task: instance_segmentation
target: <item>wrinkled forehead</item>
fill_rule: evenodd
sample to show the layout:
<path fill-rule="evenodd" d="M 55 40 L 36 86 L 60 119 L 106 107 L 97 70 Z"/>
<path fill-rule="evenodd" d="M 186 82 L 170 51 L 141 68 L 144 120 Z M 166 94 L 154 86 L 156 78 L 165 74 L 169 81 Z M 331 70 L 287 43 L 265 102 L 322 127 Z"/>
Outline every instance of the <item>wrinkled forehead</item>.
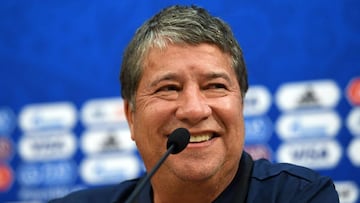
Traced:
<path fill-rule="evenodd" d="M 146 77 L 157 78 L 161 78 L 169 80 L 172 79 L 178 79 L 181 74 L 187 72 L 198 75 L 196 76 L 207 79 L 219 78 L 223 78 L 227 80 L 233 80 L 237 81 L 236 75 L 234 70 L 232 67 L 231 59 L 230 55 L 223 52 L 215 45 L 205 43 L 198 45 L 170 45 L 165 48 L 152 48 L 147 55 L 143 62 L 143 74 L 146 73 Z"/>

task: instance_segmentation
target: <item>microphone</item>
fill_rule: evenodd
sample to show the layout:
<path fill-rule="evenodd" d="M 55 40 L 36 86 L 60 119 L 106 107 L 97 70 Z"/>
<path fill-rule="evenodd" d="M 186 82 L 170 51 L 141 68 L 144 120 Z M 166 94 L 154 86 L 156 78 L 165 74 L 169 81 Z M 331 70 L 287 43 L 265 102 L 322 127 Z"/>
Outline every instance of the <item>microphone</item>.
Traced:
<path fill-rule="evenodd" d="M 172 132 L 168 138 L 167 144 L 167 148 L 168 150 L 171 149 L 171 154 L 175 154 L 179 153 L 186 148 L 190 140 L 190 135 L 189 131 L 185 128 L 177 128 Z"/>
<path fill-rule="evenodd" d="M 165 153 L 156 164 L 148 174 L 142 179 L 140 181 L 135 188 L 125 203 L 132 203 L 143 188 L 149 181 L 151 178 L 170 154 L 175 154 L 179 153 L 185 149 L 188 144 L 190 140 L 190 135 L 189 131 L 185 128 L 177 128 L 169 135 L 167 143 L 167 150 Z"/>

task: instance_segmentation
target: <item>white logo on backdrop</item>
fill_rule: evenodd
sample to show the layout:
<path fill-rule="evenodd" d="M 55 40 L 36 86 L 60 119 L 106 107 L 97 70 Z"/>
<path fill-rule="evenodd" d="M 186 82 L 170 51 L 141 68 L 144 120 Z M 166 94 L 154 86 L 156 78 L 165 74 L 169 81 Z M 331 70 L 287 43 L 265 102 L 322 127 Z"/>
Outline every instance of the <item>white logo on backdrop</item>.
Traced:
<path fill-rule="evenodd" d="M 316 80 L 314 81 L 308 81 L 300 82 L 286 83 L 280 86 L 276 94 L 276 102 L 278 107 L 283 111 L 288 111 L 306 108 L 334 108 L 338 103 L 341 95 L 340 90 L 337 84 L 332 80 Z"/>
<path fill-rule="evenodd" d="M 315 169 L 328 169 L 336 167 L 342 155 L 342 149 L 340 145 L 337 141 L 329 139 L 310 139 L 306 140 L 298 140 L 296 141 L 283 143 L 279 148 L 277 152 L 277 156 L 278 162 L 282 162 L 291 163 Z"/>

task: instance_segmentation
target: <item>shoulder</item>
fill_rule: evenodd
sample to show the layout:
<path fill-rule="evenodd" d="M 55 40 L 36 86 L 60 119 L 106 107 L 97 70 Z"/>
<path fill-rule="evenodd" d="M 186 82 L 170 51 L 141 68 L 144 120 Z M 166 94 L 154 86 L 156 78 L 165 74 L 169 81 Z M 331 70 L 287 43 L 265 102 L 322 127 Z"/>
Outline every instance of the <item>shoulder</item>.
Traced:
<path fill-rule="evenodd" d="M 311 169 L 291 164 L 280 163 L 275 164 L 263 159 L 254 162 L 254 166 L 250 182 L 249 198 L 268 198 L 276 200 L 282 200 L 281 202 L 338 202 L 338 196 L 334 186 L 333 182 L 329 177 L 323 176 Z M 259 197 L 251 196 L 260 191 L 261 191 L 261 195 Z"/>
<path fill-rule="evenodd" d="M 302 180 L 306 182 L 308 181 L 311 182 L 319 178 L 319 174 L 313 170 L 300 166 L 292 164 L 284 163 L 275 163 L 277 164 L 272 163 L 267 160 L 263 159 L 259 159 L 261 160 L 254 161 L 254 167 L 252 175 L 254 179 L 255 178 L 259 180 L 264 180 L 278 177 L 284 175 L 288 177 L 289 176 L 293 177 L 298 180 Z"/>
<path fill-rule="evenodd" d="M 73 192 L 61 198 L 55 199 L 48 202 L 51 203 L 76 203 L 80 202 L 84 203 L 89 202 L 95 203 L 112 202 L 117 199 L 121 198 L 122 196 L 126 196 L 132 191 L 136 184 L 138 179 L 133 179 L 131 180 L 125 181 L 119 184 L 94 188 L 86 189 Z"/>

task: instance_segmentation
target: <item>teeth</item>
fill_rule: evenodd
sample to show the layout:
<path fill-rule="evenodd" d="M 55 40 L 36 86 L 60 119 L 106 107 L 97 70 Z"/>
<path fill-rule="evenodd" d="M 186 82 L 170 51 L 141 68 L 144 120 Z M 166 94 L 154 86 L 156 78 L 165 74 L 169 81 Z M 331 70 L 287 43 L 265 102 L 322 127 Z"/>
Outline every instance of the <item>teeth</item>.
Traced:
<path fill-rule="evenodd" d="M 204 134 L 206 135 L 202 135 L 192 136 L 190 138 L 190 142 L 193 143 L 202 142 L 210 140 L 212 137 L 212 135 L 208 134 Z"/>

